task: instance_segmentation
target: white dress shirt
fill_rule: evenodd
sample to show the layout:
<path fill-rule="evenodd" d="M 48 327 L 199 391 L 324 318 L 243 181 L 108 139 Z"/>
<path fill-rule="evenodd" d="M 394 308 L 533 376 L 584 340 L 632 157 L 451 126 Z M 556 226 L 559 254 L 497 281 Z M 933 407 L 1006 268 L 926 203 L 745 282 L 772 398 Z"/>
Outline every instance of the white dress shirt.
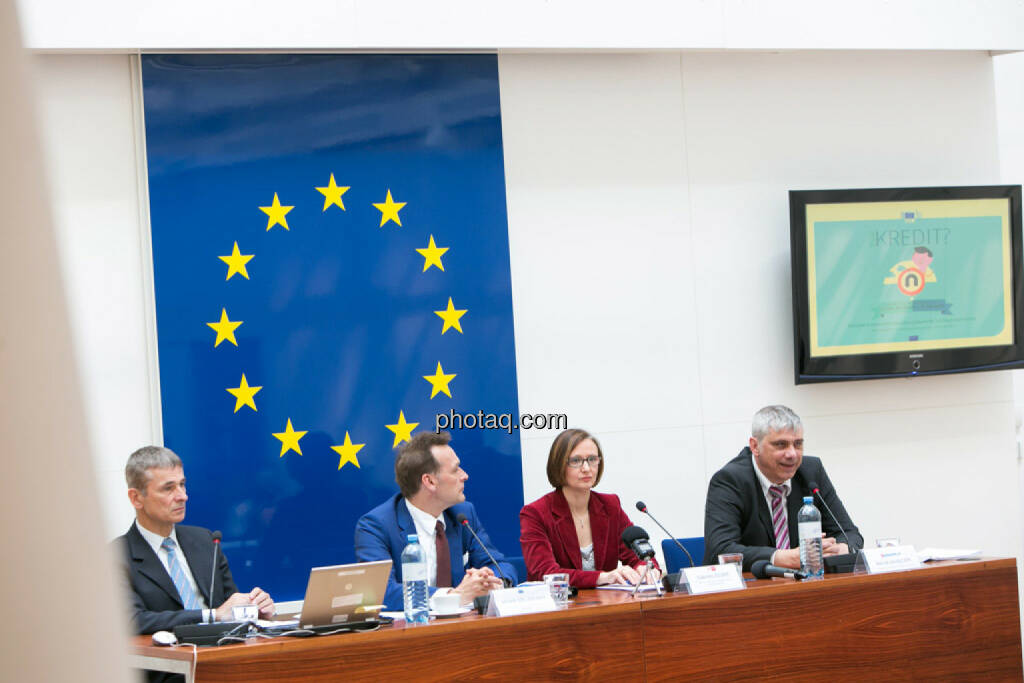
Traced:
<path fill-rule="evenodd" d="M 760 470 L 756 460 L 752 454 L 751 458 L 755 473 L 761 485 L 764 497 L 768 506 L 769 516 L 771 519 L 772 501 L 772 497 L 769 488 L 774 485 Z M 791 479 L 788 479 L 778 485 L 783 488 L 782 505 L 782 511 L 784 522 L 788 527 L 788 497 L 791 492 Z M 773 553 L 769 563 L 774 564 L 775 552 Z M 790 544 L 792 548 L 792 539 L 790 539 Z"/>
<path fill-rule="evenodd" d="M 174 541 L 176 549 L 175 553 L 176 559 L 183 571 L 184 575 L 191 585 L 204 611 L 204 622 L 212 618 L 205 611 L 209 608 L 197 584 L 184 553 L 178 541 L 173 526 L 169 538 Z M 167 551 L 161 546 L 165 538 L 145 528 L 136 521 L 135 526 L 143 537 L 152 548 L 170 577 Z"/>
<path fill-rule="evenodd" d="M 422 552 L 426 562 L 428 586 L 437 586 L 437 568 L 435 528 L 438 521 L 442 523 L 442 528 L 446 528 L 443 514 L 439 517 L 435 517 L 411 504 L 408 499 L 403 499 L 414 522 Z"/>

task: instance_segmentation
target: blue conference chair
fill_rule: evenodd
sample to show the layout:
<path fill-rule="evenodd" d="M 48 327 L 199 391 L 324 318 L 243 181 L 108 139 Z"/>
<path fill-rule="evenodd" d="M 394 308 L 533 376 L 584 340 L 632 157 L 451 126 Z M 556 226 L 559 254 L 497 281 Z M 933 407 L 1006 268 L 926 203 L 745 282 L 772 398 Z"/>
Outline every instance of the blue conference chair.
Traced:
<path fill-rule="evenodd" d="M 522 556 L 507 556 L 503 559 L 515 568 L 520 583 L 527 581 L 527 571 L 524 559 Z"/>
<path fill-rule="evenodd" d="M 667 573 L 673 573 L 690 566 L 690 561 L 672 539 L 664 539 L 661 543 L 662 550 L 665 560 Z M 702 565 L 705 547 L 704 536 L 699 537 L 681 538 L 677 539 L 693 557 L 694 562 L 698 566 Z"/>

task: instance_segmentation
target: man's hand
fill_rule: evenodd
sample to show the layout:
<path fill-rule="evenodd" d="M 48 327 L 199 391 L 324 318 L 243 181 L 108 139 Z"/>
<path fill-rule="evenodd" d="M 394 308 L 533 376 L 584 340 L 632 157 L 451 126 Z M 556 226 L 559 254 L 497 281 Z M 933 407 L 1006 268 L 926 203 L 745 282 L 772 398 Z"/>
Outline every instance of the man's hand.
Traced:
<path fill-rule="evenodd" d="M 798 547 L 785 550 L 779 550 L 775 552 L 774 559 L 774 565 L 780 567 L 796 569 L 800 569 L 800 552 Z M 837 543 L 834 537 L 823 537 L 822 542 L 822 552 L 823 556 L 847 554 L 850 551 L 846 543 Z"/>
<path fill-rule="evenodd" d="M 462 603 L 467 604 L 477 597 L 486 595 L 492 590 L 502 588 L 504 584 L 501 579 L 496 577 L 489 567 L 479 568 L 468 568 L 460 585 L 451 590 L 461 595 Z"/>
<path fill-rule="evenodd" d="M 778 550 L 774 553 L 774 559 L 773 563 L 775 566 L 794 569 L 800 569 L 800 552 L 799 548 L 790 548 L 792 549 Z"/>
<path fill-rule="evenodd" d="M 269 618 L 275 615 L 275 605 L 270 595 L 258 587 L 256 587 L 248 594 L 249 603 L 257 606 L 261 617 Z"/>
<path fill-rule="evenodd" d="M 275 606 L 269 594 L 257 587 L 252 590 L 249 594 L 235 593 L 228 598 L 216 611 L 215 615 L 218 622 L 228 622 L 233 621 L 232 607 L 254 605 L 258 607 L 260 616 L 268 618 L 274 615 Z"/>
<path fill-rule="evenodd" d="M 234 593 L 219 607 L 216 610 L 216 621 L 221 622 L 228 622 L 233 621 L 232 608 L 238 606 L 242 606 L 250 604 L 249 595 L 240 593 Z"/>
<path fill-rule="evenodd" d="M 830 537 L 823 538 L 823 546 L 822 550 L 824 556 L 833 555 L 849 554 L 849 549 L 846 543 L 837 543 L 835 539 Z"/>

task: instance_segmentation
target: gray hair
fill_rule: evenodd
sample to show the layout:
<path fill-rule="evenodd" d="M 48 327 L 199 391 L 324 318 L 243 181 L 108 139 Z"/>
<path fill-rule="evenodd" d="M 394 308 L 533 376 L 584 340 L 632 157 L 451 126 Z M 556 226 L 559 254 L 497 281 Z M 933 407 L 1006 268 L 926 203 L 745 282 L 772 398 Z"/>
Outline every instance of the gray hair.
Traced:
<path fill-rule="evenodd" d="M 801 419 L 795 412 L 786 406 L 780 405 L 772 405 L 764 407 L 757 411 L 753 417 L 751 431 L 751 435 L 759 442 L 766 436 L 773 432 L 784 431 L 801 432 L 803 428 Z"/>
<path fill-rule="evenodd" d="M 150 478 L 149 469 L 172 469 L 182 467 L 182 462 L 178 455 L 168 448 L 157 446 L 146 446 L 137 450 L 130 455 L 125 468 L 125 476 L 128 487 L 139 491 L 144 495 Z"/>

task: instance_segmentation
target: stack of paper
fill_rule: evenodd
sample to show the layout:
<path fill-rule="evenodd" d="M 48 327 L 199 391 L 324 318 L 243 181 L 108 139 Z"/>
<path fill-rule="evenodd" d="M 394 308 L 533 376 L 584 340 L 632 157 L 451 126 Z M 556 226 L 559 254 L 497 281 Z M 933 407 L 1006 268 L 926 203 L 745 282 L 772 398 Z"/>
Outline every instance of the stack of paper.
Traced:
<path fill-rule="evenodd" d="M 634 585 L 622 584 L 607 584 L 595 587 L 599 590 L 612 590 L 632 592 L 636 587 Z M 653 591 L 658 589 L 658 585 L 648 584 L 642 584 L 638 592 Z"/>
<path fill-rule="evenodd" d="M 921 562 L 944 560 L 974 559 L 981 557 L 981 550 L 973 549 L 930 548 L 919 550 L 918 555 Z"/>

